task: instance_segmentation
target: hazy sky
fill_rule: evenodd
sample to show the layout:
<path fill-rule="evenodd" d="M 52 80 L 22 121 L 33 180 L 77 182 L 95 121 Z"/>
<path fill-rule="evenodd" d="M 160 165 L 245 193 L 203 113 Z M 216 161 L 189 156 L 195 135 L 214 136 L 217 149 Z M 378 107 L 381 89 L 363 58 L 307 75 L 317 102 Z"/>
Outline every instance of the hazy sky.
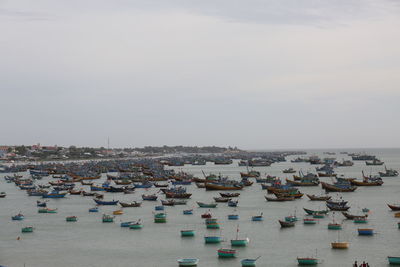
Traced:
<path fill-rule="evenodd" d="M 106 146 L 109 135 L 112 147 L 156 145 L 229 145 L 252 149 L 265 148 L 400 147 L 400 1 L 322 0 L 158 0 L 86 0 L 0 0 L 0 73 L 1 111 L 0 144 L 27 144 L 40 143 L 50 145 Z"/>

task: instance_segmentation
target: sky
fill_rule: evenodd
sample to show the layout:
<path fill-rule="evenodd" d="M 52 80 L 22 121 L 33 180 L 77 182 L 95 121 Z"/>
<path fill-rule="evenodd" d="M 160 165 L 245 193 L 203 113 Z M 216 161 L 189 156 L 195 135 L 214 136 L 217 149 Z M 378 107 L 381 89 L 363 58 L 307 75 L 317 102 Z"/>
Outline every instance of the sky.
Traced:
<path fill-rule="evenodd" d="M 393 0 L 262 0 L 148 0 L 144 1 L 126 0 L 0 0 L 0 144 L 8 145 L 41 143 L 45 145 L 106 147 L 109 136 L 111 147 L 140 147 L 150 145 L 198 145 L 237 146 L 244 149 L 340 148 L 400 147 L 400 2 Z"/>

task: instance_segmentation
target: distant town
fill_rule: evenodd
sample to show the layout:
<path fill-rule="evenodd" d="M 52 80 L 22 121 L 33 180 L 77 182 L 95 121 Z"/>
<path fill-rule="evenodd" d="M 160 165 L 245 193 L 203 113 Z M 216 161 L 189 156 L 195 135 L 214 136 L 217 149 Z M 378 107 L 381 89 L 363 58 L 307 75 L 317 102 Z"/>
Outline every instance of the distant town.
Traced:
<path fill-rule="evenodd" d="M 237 153 L 243 151 L 235 147 L 228 147 L 206 146 L 202 147 L 192 146 L 162 146 L 158 147 L 154 146 L 146 146 L 142 148 L 109 148 L 101 147 L 97 148 L 87 147 L 80 147 L 74 146 L 64 147 L 55 145 L 53 146 L 43 145 L 39 144 L 28 146 L 23 145 L 7 146 L 6 145 L 0 146 L 0 161 L 35 161 L 58 160 L 96 159 L 113 158 L 125 158 L 147 156 L 153 156 L 170 154 L 189 153 L 194 154 L 215 153 Z"/>

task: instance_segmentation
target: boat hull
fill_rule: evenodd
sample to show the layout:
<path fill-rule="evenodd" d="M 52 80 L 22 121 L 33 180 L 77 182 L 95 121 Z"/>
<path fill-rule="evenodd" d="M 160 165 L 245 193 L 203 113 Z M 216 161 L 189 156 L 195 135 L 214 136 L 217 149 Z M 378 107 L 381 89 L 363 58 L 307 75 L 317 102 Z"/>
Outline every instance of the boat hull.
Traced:
<path fill-rule="evenodd" d="M 301 265 L 317 265 L 318 263 L 318 259 L 312 258 L 297 258 L 298 264 Z"/>
<path fill-rule="evenodd" d="M 394 265 L 400 265 L 400 257 L 394 257 L 388 256 L 388 258 L 389 264 Z"/>

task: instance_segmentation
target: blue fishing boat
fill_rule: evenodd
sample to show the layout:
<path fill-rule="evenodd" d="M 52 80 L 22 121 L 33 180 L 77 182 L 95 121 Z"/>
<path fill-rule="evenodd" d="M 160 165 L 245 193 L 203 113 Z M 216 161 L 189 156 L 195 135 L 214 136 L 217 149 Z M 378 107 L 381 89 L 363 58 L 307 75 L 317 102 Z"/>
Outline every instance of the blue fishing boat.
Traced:
<path fill-rule="evenodd" d="M 62 193 L 58 191 L 54 191 L 46 193 L 45 193 L 41 196 L 44 198 L 64 198 L 67 193 L 68 192 L 64 192 Z"/>
<path fill-rule="evenodd" d="M 256 266 L 256 262 L 260 257 L 260 256 L 254 259 L 245 259 L 241 260 L 241 266 L 244 267 L 254 267 Z"/>
<path fill-rule="evenodd" d="M 151 183 L 141 183 L 143 184 L 134 183 L 133 186 L 134 184 L 134 188 L 149 188 L 153 186 L 153 184 Z"/>
<path fill-rule="evenodd" d="M 235 201 L 232 200 L 228 201 L 228 206 L 231 207 L 237 207 L 238 203 L 238 201 Z"/>
<path fill-rule="evenodd" d="M 130 227 L 131 224 L 135 222 L 133 221 L 129 221 L 125 222 L 121 222 L 120 224 L 120 227 Z"/>
<path fill-rule="evenodd" d="M 193 210 L 191 209 L 189 210 L 183 210 L 183 214 L 186 215 L 192 215 L 193 214 Z"/>
<path fill-rule="evenodd" d="M 46 207 L 47 206 L 47 202 L 43 201 L 37 201 L 37 207 Z"/>
<path fill-rule="evenodd" d="M 97 203 L 95 204 L 102 205 L 117 205 L 119 201 L 118 200 L 114 201 L 115 200 L 111 201 L 104 201 L 97 199 L 92 199 Z"/>
<path fill-rule="evenodd" d="M 263 221 L 264 220 L 263 215 L 263 213 L 259 214 L 261 215 L 256 216 L 252 216 L 252 221 Z"/>
<path fill-rule="evenodd" d="M 90 212 L 98 212 L 99 210 L 99 208 L 97 207 L 92 207 L 94 208 L 90 208 L 89 211 Z"/>
<path fill-rule="evenodd" d="M 164 206 L 160 205 L 162 206 L 155 206 L 155 210 L 164 210 L 165 209 Z"/>
<path fill-rule="evenodd" d="M 190 181 L 173 181 L 171 182 L 173 186 L 174 185 L 191 185 L 192 181 L 188 180 Z"/>
<path fill-rule="evenodd" d="M 143 200 L 152 201 L 156 201 L 158 197 L 158 196 L 154 194 L 152 195 L 147 195 L 143 194 L 142 197 Z"/>
<path fill-rule="evenodd" d="M 228 220 L 238 220 L 239 219 L 239 215 L 235 214 L 229 214 L 228 216 Z"/>
<path fill-rule="evenodd" d="M 374 229 L 370 228 L 360 228 L 356 229 L 358 230 L 358 235 L 365 235 L 370 236 L 374 234 Z"/>
<path fill-rule="evenodd" d="M 91 191 L 105 191 L 105 187 L 104 189 L 103 186 L 101 186 L 91 185 L 90 188 Z"/>
<path fill-rule="evenodd" d="M 24 215 L 20 213 L 19 214 L 12 216 L 12 220 L 16 220 L 20 221 L 24 219 Z"/>

